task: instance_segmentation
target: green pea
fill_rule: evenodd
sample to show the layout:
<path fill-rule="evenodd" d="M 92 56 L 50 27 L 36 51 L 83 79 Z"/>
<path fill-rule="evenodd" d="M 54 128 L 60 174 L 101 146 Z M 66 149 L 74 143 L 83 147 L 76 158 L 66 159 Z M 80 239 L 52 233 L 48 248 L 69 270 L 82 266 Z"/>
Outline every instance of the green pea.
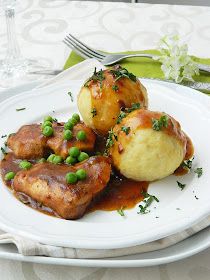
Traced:
<path fill-rule="evenodd" d="M 14 172 L 10 171 L 11 172 L 6 173 L 4 178 L 6 181 L 10 181 L 10 180 L 14 179 L 14 178 L 16 174 Z"/>
<path fill-rule="evenodd" d="M 75 174 L 76 173 L 70 172 L 66 174 L 66 177 L 65 177 L 68 184 L 75 184 L 77 181 L 77 175 Z"/>
<path fill-rule="evenodd" d="M 45 121 L 42 125 L 42 129 L 45 129 L 43 128 L 47 126 L 52 127 L 52 123 L 49 121 Z"/>
<path fill-rule="evenodd" d="M 64 140 L 71 140 L 73 138 L 73 134 L 71 130 L 65 130 L 63 136 Z"/>
<path fill-rule="evenodd" d="M 22 169 L 30 169 L 32 166 L 32 164 L 26 160 L 24 160 L 19 163 L 19 167 Z"/>
<path fill-rule="evenodd" d="M 49 122 L 53 122 L 53 118 L 50 116 L 45 116 L 44 118 L 44 122 L 49 121 Z"/>
<path fill-rule="evenodd" d="M 52 160 L 52 163 L 57 164 L 62 163 L 63 159 L 61 156 L 55 155 Z"/>
<path fill-rule="evenodd" d="M 74 127 L 78 122 L 76 119 L 72 118 L 71 117 L 68 121 L 68 122 L 73 124 Z"/>
<path fill-rule="evenodd" d="M 64 124 L 64 129 L 67 130 L 72 130 L 74 126 L 74 124 L 69 121 Z"/>
<path fill-rule="evenodd" d="M 77 161 L 77 159 L 71 156 L 69 156 L 67 157 L 65 162 L 68 164 L 72 165 L 76 163 Z"/>
<path fill-rule="evenodd" d="M 53 132 L 53 128 L 49 126 L 46 126 L 44 127 L 42 132 L 44 136 L 48 137 L 52 136 L 54 131 Z"/>
<path fill-rule="evenodd" d="M 72 119 L 74 119 L 78 122 L 77 123 L 80 121 L 80 117 L 79 114 L 75 113 L 72 115 Z"/>
<path fill-rule="evenodd" d="M 69 155 L 76 158 L 80 155 L 80 150 L 76 147 L 71 147 L 69 150 Z"/>
<path fill-rule="evenodd" d="M 83 141 L 86 139 L 86 135 L 85 131 L 81 130 L 77 133 L 77 136 L 76 136 L 78 140 Z"/>
<path fill-rule="evenodd" d="M 44 158 L 42 158 L 37 161 L 38 163 L 42 163 L 46 162 L 46 159 Z"/>
<path fill-rule="evenodd" d="M 52 163 L 54 158 L 56 155 L 55 154 L 51 154 L 47 159 L 47 161 Z"/>
<path fill-rule="evenodd" d="M 89 155 L 87 153 L 83 152 L 82 151 L 78 157 L 78 161 L 80 162 L 85 160 L 89 158 Z"/>
<path fill-rule="evenodd" d="M 86 179 L 87 175 L 86 171 L 84 169 L 80 169 L 76 171 L 77 178 L 78 180 L 82 180 Z"/>

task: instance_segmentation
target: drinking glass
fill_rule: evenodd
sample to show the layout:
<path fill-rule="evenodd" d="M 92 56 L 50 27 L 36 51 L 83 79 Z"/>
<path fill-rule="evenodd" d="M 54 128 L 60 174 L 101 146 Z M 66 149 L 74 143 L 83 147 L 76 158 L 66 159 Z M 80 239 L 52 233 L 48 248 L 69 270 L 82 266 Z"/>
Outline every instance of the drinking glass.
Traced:
<path fill-rule="evenodd" d="M 6 20 L 7 42 L 7 50 L 6 55 L 4 59 L 0 61 L 0 87 L 10 87 L 15 85 L 19 85 L 31 81 L 34 77 L 34 75 L 32 75 L 33 71 L 43 70 L 46 67 L 42 64 L 39 64 L 39 61 L 27 59 L 22 56 L 18 42 L 16 34 L 15 21 L 15 10 L 17 2 L 16 0 L 0 0 L 0 6 L 3 11 Z M 38 78 L 37 74 L 36 78 Z"/>

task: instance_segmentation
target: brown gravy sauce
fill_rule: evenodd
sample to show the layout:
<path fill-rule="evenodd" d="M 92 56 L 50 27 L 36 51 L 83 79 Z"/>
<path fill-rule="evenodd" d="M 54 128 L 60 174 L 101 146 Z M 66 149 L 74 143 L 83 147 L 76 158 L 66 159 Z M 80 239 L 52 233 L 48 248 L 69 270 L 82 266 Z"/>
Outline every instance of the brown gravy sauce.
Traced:
<path fill-rule="evenodd" d="M 184 160 L 189 160 L 193 157 L 194 153 L 194 149 L 193 144 L 190 138 L 186 135 L 187 140 L 186 151 L 185 157 Z M 175 170 L 174 175 L 177 176 L 181 176 L 186 174 L 190 171 L 186 168 L 185 168 L 181 165 Z"/>
<path fill-rule="evenodd" d="M 119 177 L 118 175 L 114 174 L 115 175 L 111 177 L 110 181 L 107 186 L 103 193 L 97 197 L 96 198 L 92 203 L 89 208 L 89 212 L 92 212 L 96 210 L 102 210 L 109 211 L 121 209 L 126 209 L 133 208 L 136 204 L 144 199 L 142 192 L 146 192 L 148 188 L 149 183 L 147 182 L 137 182 L 126 178 L 121 176 Z"/>
<path fill-rule="evenodd" d="M 97 197 L 93 201 L 89 207 L 88 212 L 92 212 L 98 210 L 106 210 L 108 211 L 121 209 L 132 208 L 139 202 L 143 199 L 142 191 L 147 191 L 149 183 L 147 182 L 137 182 L 118 175 L 115 173 L 113 173 L 106 189 Z M 27 195 L 23 193 L 19 192 L 15 192 L 12 187 L 12 181 L 4 181 L 4 182 L 11 190 L 16 197 L 22 202 L 26 205 L 31 207 L 46 214 L 58 217 L 57 213 L 50 208 L 44 206 L 37 202 Z M 1 164 L 1 174 L 3 179 L 7 172 L 12 171 L 16 173 L 20 171 L 19 164 L 21 160 L 16 158 L 13 153 L 8 153 L 2 161 Z M 98 140 L 98 147 L 100 151 L 100 142 Z M 35 163 L 35 160 L 30 162 Z"/>
<path fill-rule="evenodd" d="M 114 172 L 113 171 L 110 181 L 104 191 L 93 200 L 87 212 L 92 212 L 98 210 L 113 211 L 111 210 L 127 209 L 132 208 L 138 203 L 144 199 L 142 192 L 146 192 L 149 186 L 149 182 L 137 182 L 126 178 Z M 59 217 L 56 212 L 49 208 L 42 205 L 23 193 L 15 192 L 12 187 L 12 181 L 5 181 L 4 179 L 5 184 L 10 188 L 15 196 L 21 201 L 25 204 L 43 213 L 53 216 Z M 5 175 L 5 174 L 10 171 L 17 173 L 20 169 L 19 167 L 19 163 L 21 160 L 16 158 L 12 152 L 9 152 L 1 162 L 0 169 L 3 180 Z M 185 160 L 192 158 L 194 151 L 193 145 L 189 137 L 185 136 L 187 137 L 187 143 Z M 96 143 L 96 151 L 102 152 L 104 147 L 105 139 L 103 138 L 97 138 Z M 180 166 L 174 173 L 176 175 L 183 175 L 187 173 L 187 170 Z M 35 163 L 36 161 L 31 160 L 31 163 Z"/>

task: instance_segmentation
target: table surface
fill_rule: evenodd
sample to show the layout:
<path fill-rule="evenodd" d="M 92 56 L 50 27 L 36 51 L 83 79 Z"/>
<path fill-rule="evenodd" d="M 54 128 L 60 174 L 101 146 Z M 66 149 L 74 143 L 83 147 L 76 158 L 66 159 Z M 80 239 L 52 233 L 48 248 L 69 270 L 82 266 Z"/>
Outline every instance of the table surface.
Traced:
<path fill-rule="evenodd" d="M 18 37 L 22 52 L 25 57 L 42 59 L 51 69 L 61 69 L 70 51 L 60 42 L 69 31 L 90 45 L 96 48 L 111 51 L 138 50 L 155 48 L 160 37 L 167 33 L 175 30 L 179 31 L 181 37 L 185 39 L 189 46 L 190 53 L 197 56 L 210 57 L 209 49 L 210 41 L 210 7 L 175 6 L 169 5 L 140 4 L 89 2 L 61 0 L 21 0 L 21 6 L 16 17 L 16 25 Z M 1 280 L 11 279 L 20 280 L 25 279 L 36 280 L 81 279 L 85 280 L 116 279 L 142 279 L 147 280 L 154 279 L 175 280 L 179 279 L 184 280 L 210 279 L 210 249 L 192 257 L 172 264 L 146 268 L 126 269 L 108 269 L 80 268 L 23 263 L 5 260 L 0 260 Z M 0 59 L 4 57 L 6 50 L 6 29 L 4 20 L 1 14 L 0 23 Z"/>

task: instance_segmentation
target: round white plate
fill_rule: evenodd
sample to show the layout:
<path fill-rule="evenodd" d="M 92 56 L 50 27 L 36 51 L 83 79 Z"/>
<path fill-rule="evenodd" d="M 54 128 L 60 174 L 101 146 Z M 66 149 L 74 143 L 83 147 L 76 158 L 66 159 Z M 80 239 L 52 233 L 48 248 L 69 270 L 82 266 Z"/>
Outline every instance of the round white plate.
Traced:
<path fill-rule="evenodd" d="M 192 173 L 178 180 L 188 185 L 183 191 L 178 188 L 175 175 L 149 185 L 149 193 L 156 195 L 161 202 L 152 205 L 150 214 L 144 215 L 137 215 L 138 207 L 125 212 L 126 218 L 121 217 L 117 212 L 107 212 L 99 211 L 86 215 L 81 219 L 74 221 L 63 220 L 45 215 L 34 210 L 19 202 L 1 181 L 0 194 L 0 226 L 2 230 L 22 235 L 44 243 L 61 246 L 70 246 L 80 248 L 102 249 L 126 247 L 156 240 L 183 230 L 207 216 L 210 212 L 210 206 L 209 202 L 210 190 L 208 184 L 210 178 L 208 157 L 210 152 L 208 140 L 210 133 L 210 102 L 208 97 L 189 88 L 178 86 L 169 88 L 169 84 L 144 80 L 144 84 L 148 90 L 151 110 L 165 111 L 180 121 L 184 130 L 193 140 L 195 148 L 195 154 L 194 167 L 203 167 L 204 175 L 199 179 Z M 21 125 L 41 121 L 45 115 L 52 115 L 62 121 L 68 119 L 73 112 L 77 111 L 76 102 L 76 97 L 81 84 L 79 80 L 65 84 L 56 85 L 27 92 L 9 99 L 1 103 L 0 110 L 1 117 L 0 122 L 1 134 L 8 134 L 17 130 Z M 73 92 L 75 102 L 71 103 L 68 91 Z M 26 110 L 17 112 L 16 108 L 26 107 Z M 4 138 L 0 140 L 2 146 Z"/>
<path fill-rule="evenodd" d="M 118 257 L 106 259 L 79 259 L 57 258 L 48 257 L 40 256 L 24 256 L 18 253 L 14 245 L 10 244 L 0 244 L 0 258 L 20 261 L 37 263 L 57 265 L 75 266 L 84 267 L 102 267 L 115 268 L 138 267 L 143 267 L 148 266 L 159 265 L 168 263 L 180 260 L 194 255 L 210 247 L 210 240 L 209 227 L 183 241 L 177 244 L 164 249 L 151 252 L 122 257 Z M 202 258 L 204 259 L 206 254 L 210 253 L 210 249 Z"/>

